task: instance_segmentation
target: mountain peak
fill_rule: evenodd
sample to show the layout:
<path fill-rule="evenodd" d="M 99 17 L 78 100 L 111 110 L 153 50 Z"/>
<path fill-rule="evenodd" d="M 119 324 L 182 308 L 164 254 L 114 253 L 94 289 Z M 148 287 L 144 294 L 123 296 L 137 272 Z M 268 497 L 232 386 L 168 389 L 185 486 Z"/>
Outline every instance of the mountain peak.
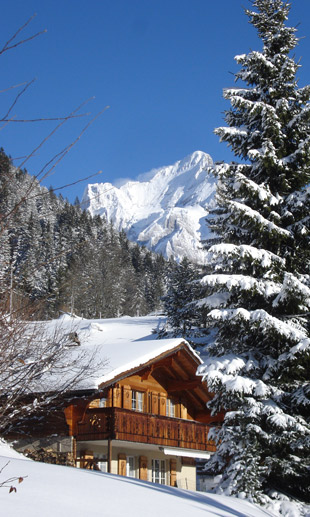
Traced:
<path fill-rule="evenodd" d="M 100 215 L 105 217 L 115 225 L 118 230 L 125 230 L 129 239 L 144 245 L 153 251 L 161 253 L 166 257 L 174 256 L 179 261 L 185 256 L 198 263 L 205 263 L 205 253 L 200 244 L 202 240 L 208 237 L 208 232 L 205 221 L 209 206 L 214 206 L 214 197 L 216 186 L 216 181 L 210 170 L 213 164 L 211 156 L 201 151 L 196 151 L 174 164 L 155 169 L 138 177 L 136 181 L 128 181 L 119 188 L 106 183 L 88 185 L 84 193 L 83 201 L 92 215 Z"/>
<path fill-rule="evenodd" d="M 197 150 L 187 156 L 182 160 L 181 159 L 180 163 L 188 164 L 190 166 L 195 166 L 202 161 L 207 163 L 209 165 L 207 166 L 212 166 L 213 162 L 211 156 L 208 154 L 202 151 Z"/>

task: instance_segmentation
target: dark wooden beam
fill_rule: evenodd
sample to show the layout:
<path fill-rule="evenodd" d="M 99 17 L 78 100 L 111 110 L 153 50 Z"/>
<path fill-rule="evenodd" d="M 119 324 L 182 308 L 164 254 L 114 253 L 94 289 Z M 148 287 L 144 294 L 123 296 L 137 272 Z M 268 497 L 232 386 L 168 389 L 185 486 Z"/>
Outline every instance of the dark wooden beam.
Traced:
<path fill-rule="evenodd" d="M 150 368 L 148 368 L 141 372 L 141 380 L 148 380 L 149 377 L 153 372 L 156 367 L 153 363 Z"/>
<path fill-rule="evenodd" d="M 198 411 L 203 411 L 206 407 L 206 402 L 204 398 L 203 400 L 196 391 L 192 390 L 188 390 L 186 393 L 186 397 L 191 401 L 194 407 L 197 410 L 197 408 L 201 408 Z"/>
<path fill-rule="evenodd" d="M 171 368 L 173 363 L 173 359 L 172 357 L 168 357 L 168 358 L 163 359 L 156 363 L 151 364 L 150 366 L 140 371 L 140 375 L 142 380 L 147 380 L 150 375 L 156 370 L 162 368 Z"/>
<path fill-rule="evenodd" d="M 196 388 L 200 386 L 201 384 L 201 380 L 197 378 L 198 379 L 192 380 L 168 380 L 166 384 L 166 388 L 168 392 L 183 391 L 191 390 Z"/>
<path fill-rule="evenodd" d="M 207 424 L 213 423 L 217 423 L 219 424 L 223 422 L 225 414 L 222 412 L 217 414 L 213 416 L 211 416 L 210 412 L 209 414 L 207 408 L 206 411 L 198 412 L 195 415 L 195 419 L 200 422 Z"/>

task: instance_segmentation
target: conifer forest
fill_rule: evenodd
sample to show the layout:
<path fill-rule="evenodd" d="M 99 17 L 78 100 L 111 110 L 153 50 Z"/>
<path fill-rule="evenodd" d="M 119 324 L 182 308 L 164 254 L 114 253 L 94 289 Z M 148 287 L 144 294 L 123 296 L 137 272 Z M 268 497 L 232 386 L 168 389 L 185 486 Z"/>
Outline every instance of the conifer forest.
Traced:
<path fill-rule="evenodd" d="M 0 237 L 1 277 L 1 288 L 4 302 L 15 312 L 27 306 L 43 319 L 58 316 L 61 311 L 94 318 L 105 318 L 126 315 L 142 315 L 159 309 L 164 291 L 165 276 L 166 272 L 164 259 L 137 245 L 130 243 L 123 232 L 119 233 L 101 217 L 92 218 L 86 211 L 81 209 L 77 202 L 74 206 L 50 190 L 40 186 L 39 182 L 25 171 L 15 168 L 2 150 L 0 156 L 1 179 L 0 202 L 2 228 Z"/>

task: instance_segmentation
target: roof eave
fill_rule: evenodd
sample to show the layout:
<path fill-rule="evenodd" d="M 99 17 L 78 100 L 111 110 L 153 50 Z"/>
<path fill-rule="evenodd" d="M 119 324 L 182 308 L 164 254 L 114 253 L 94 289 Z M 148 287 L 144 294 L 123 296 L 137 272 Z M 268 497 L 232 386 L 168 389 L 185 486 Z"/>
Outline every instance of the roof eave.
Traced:
<path fill-rule="evenodd" d="M 98 389 L 103 389 L 132 375 L 149 366 L 153 363 L 170 356 L 180 350 L 185 349 L 190 353 L 193 359 L 194 359 L 198 366 L 204 362 L 201 359 L 194 351 L 190 345 L 183 339 L 178 345 L 173 348 L 162 353 L 137 366 L 130 369 L 126 370 L 103 382 L 98 385 Z"/>

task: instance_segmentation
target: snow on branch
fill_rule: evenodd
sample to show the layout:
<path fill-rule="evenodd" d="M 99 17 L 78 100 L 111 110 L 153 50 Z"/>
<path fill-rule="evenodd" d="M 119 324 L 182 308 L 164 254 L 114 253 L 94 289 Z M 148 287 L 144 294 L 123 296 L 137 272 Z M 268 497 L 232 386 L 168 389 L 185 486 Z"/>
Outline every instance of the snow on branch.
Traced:
<path fill-rule="evenodd" d="M 260 225 L 268 232 L 275 232 L 283 236 L 288 237 L 292 237 L 291 232 L 280 227 L 267 219 L 261 215 L 258 211 L 254 210 L 247 206 L 239 202 L 235 201 L 229 201 L 228 203 L 232 209 L 241 212 L 243 216 L 256 222 Z"/>
<path fill-rule="evenodd" d="M 250 276 L 244 275 L 215 274 L 211 275 L 207 275 L 201 279 L 201 283 L 208 286 L 213 287 L 217 287 L 224 286 L 230 291 L 237 288 L 243 291 L 248 291 L 253 290 L 267 298 L 280 292 L 281 288 L 281 284 L 271 281 L 262 279 L 258 280 Z"/>
<path fill-rule="evenodd" d="M 223 243 L 211 246 L 207 254 L 207 262 L 213 264 L 219 264 L 219 261 L 224 261 L 228 259 L 240 258 L 247 259 L 260 265 L 261 267 L 270 269 L 272 265 L 285 266 L 285 260 L 271 252 L 263 249 L 259 249 L 253 246 L 247 245 L 236 245 Z"/>
<path fill-rule="evenodd" d="M 230 354 L 219 358 L 215 357 L 207 358 L 204 365 L 200 366 L 199 375 L 203 375 L 203 380 L 205 380 L 211 388 L 215 384 L 220 383 L 227 392 L 237 393 L 262 397 L 268 396 L 271 392 L 271 388 L 266 385 L 263 381 L 241 375 L 241 372 L 250 372 L 253 368 L 253 362 L 240 357 Z"/>
<path fill-rule="evenodd" d="M 208 307 L 209 309 L 213 308 L 217 308 L 225 306 L 229 300 L 231 296 L 232 295 L 228 292 L 218 292 L 199 300 L 196 304 L 197 308 Z"/>
<path fill-rule="evenodd" d="M 213 384 L 221 383 L 226 391 L 234 393 L 238 392 L 239 393 L 264 397 L 270 394 L 270 389 L 263 381 L 257 380 L 241 375 L 242 371 L 244 373 L 252 371 L 257 366 L 257 362 L 252 360 L 248 360 L 242 357 L 231 354 L 220 357 L 210 357 L 206 359 L 204 364 L 199 369 L 198 374 L 203 376 L 203 378 L 212 389 Z"/>
<path fill-rule="evenodd" d="M 280 201 L 280 197 L 276 197 L 271 193 L 268 185 L 263 184 L 259 185 L 245 176 L 245 175 L 238 171 L 235 177 L 234 186 L 233 184 L 234 189 L 239 190 L 241 186 L 246 186 L 251 192 L 256 194 L 261 201 L 267 201 L 269 205 L 278 205 Z M 248 152 L 250 157 L 250 152 L 253 153 L 257 150 Z"/>
<path fill-rule="evenodd" d="M 248 371 L 252 369 L 254 365 L 258 366 L 257 362 L 254 363 L 244 358 L 231 353 L 218 357 L 211 356 L 205 358 L 204 363 L 198 367 L 197 375 L 205 375 L 211 372 L 220 371 L 228 375 L 238 374 L 242 369 Z"/>
<path fill-rule="evenodd" d="M 258 328 L 263 332 L 271 331 L 291 341 L 295 341 L 296 344 L 307 337 L 305 332 L 295 328 L 290 324 L 283 321 L 269 314 L 263 309 L 258 309 L 253 311 L 249 311 L 243 308 L 239 308 L 235 309 L 213 309 L 208 315 L 209 318 L 219 321 L 225 321 L 246 322 Z"/>
<path fill-rule="evenodd" d="M 266 58 L 266 56 L 261 52 L 257 51 L 253 51 L 249 54 L 245 54 L 237 55 L 234 58 L 237 63 L 248 67 L 249 66 L 251 62 L 258 63 L 265 65 L 269 70 L 273 70 L 276 68 L 275 66 L 270 59 Z"/>
<path fill-rule="evenodd" d="M 297 344 L 290 349 L 288 353 L 281 354 L 278 361 L 283 362 L 287 360 L 293 358 L 297 355 L 301 353 L 306 351 L 310 352 L 310 339 L 308 338 L 304 338 Z"/>
<path fill-rule="evenodd" d="M 293 296 L 295 301 L 294 302 L 300 312 L 308 312 L 310 307 L 310 290 L 305 283 L 301 281 L 295 276 L 291 273 L 286 272 L 284 278 L 281 290 L 280 290 L 278 295 L 273 302 L 273 307 L 277 307 L 282 304 L 286 302 L 288 298 Z"/>
<path fill-rule="evenodd" d="M 308 154 L 308 150 L 310 142 L 310 137 L 303 139 L 299 142 L 298 147 L 293 153 L 279 160 L 279 164 L 280 166 L 284 166 L 290 163 L 294 163 L 298 159 L 302 158 Z"/>

